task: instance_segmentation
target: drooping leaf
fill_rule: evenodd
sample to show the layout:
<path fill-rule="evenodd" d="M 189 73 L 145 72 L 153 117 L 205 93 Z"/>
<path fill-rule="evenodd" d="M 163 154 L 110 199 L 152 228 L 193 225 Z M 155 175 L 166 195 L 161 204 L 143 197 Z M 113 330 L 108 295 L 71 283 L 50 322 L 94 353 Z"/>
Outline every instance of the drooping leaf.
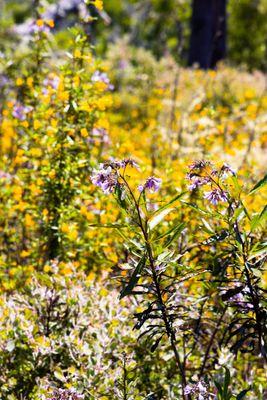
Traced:
<path fill-rule="evenodd" d="M 154 343 L 151 347 L 151 352 L 154 352 L 157 348 L 163 336 L 160 336 Z"/>
<path fill-rule="evenodd" d="M 267 205 L 266 205 L 261 212 L 254 217 L 251 222 L 251 229 L 252 231 L 256 229 L 261 223 L 265 223 L 267 219 Z"/>
<path fill-rule="evenodd" d="M 232 288 L 230 289 L 225 292 L 221 297 L 223 301 L 225 301 L 229 299 L 235 295 L 239 293 L 243 290 L 243 286 L 238 286 L 240 287 Z"/>
<path fill-rule="evenodd" d="M 267 173 L 253 188 L 249 193 L 250 195 L 256 192 L 265 186 L 267 182 Z"/>
<path fill-rule="evenodd" d="M 130 294 L 136 285 L 140 277 L 140 275 L 144 266 L 145 266 L 146 258 L 146 254 L 144 254 L 140 260 L 135 268 L 134 272 L 133 272 L 131 277 L 130 280 L 126 286 L 122 291 L 120 295 L 120 299 Z"/>
<path fill-rule="evenodd" d="M 174 210 L 174 208 L 169 208 L 162 210 L 160 213 L 155 215 L 148 223 L 150 230 L 152 230 L 167 216 L 170 212 Z"/>
<path fill-rule="evenodd" d="M 236 396 L 236 400 L 242 400 L 245 396 L 251 389 L 252 388 L 248 388 L 248 389 L 243 390 Z"/>
<path fill-rule="evenodd" d="M 177 195 L 169 201 L 169 202 L 162 206 L 158 209 L 155 211 L 153 215 L 157 214 L 166 209 L 167 208 L 171 207 L 169 206 L 171 205 L 181 198 L 186 194 L 186 191 L 183 192 Z"/>

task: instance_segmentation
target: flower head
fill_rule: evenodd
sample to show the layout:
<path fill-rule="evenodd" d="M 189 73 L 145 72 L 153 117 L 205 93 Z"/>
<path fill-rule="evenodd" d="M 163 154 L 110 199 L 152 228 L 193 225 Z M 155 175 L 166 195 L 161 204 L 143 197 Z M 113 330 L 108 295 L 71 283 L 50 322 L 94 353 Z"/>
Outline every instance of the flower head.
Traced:
<path fill-rule="evenodd" d="M 228 199 L 227 192 L 223 191 L 219 189 L 214 189 L 211 191 L 207 192 L 204 194 L 204 198 L 211 202 L 213 205 L 217 205 L 220 202 L 227 202 Z"/>
<path fill-rule="evenodd" d="M 32 109 L 31 107 L 25 106 L 21 104 L 17 104 L 13 107 L 12 116 L 21 121 L 24 121 L 26 118 L 26 114 L 30 112 Z"/>
<path fill-rule="evenodd" d="M 151 193 L 156 193 L 159 189 L 161 185 L 162 181 L 161 179 L 157 178 L 152 176 L 147 179 L 144 185 L 139 185 L 138 188 L 139 191 L 142 192 L 146 190 L 147 190 Z"/>
<path fill-rule="evenodd" d="M 210 182 L 210 179 L 208 177 L 204 177 L 193 175 L 195 176 L 190 177 L 190 174 L 188 174 L 187 179 L 188 179 L 192 182 L 191 183 L 188 187 L 188 189 L 192 191 L 193 190 L 199 188 L 201 186 L 205 185 Z"/>
<path fill-rule="evenodd" d="M 111 84 L 109 79 L 106 73 L 105 72 L 101 72 L 98 70 L 96 71 L 95 71 L 91 78 L 92 82 L 101 82 L 105 84 L 106 84 L 108 89 L 113 90 L 114 88 L 115 87 Z"/>
<path fill-rule="evenodd" d="M 52 397 L 51 397 L 46 400 L 83 400 L 84 398 L 84 396 L 78 393 L 73 389 L 65 390 L 67 389 L 58 389 L 54 390 Z"/>
<path fill-rule="evenodd" d="M 99 170 L 94 170 L 92 175 L 91 178 L 92 183 L 97 186 L 101 188 L 105 194 L 108 194 L 113 193 L 118 183 L 118 174 L 116 170 L 115 170 L 110 166 L 103 164 L 101 164 Z"/>
<path fill-rule="evenodd" d="M 236 175 L 236 171 L 230 166 L 227 164 L 223 164 L 223 166 L 221 168 L 222 175 L 223 177 L 227 177 L 229 175 L 234 175 L 232 176 Z"/>
<path fill-rule="evenodd" d="M 211 163 L 209 161 L 205 160 L 198 160 L 194 162 L 189 166 L 190 171 L 195 170 L 201 170 L 208 166 L 211 166 Z"/>

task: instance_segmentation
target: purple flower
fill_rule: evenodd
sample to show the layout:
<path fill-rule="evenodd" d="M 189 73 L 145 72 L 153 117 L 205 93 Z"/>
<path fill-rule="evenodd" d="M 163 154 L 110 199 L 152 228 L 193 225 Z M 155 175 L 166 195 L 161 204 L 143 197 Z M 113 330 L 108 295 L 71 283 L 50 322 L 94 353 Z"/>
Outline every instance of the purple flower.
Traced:
<path fill-rule="evenodd" d="M 31 34 L 35 34 L 43 32 L 44 33 L 49 33 L 50 31 L 50 27 L 46 24 L 44 23 L 41 25 L 38 24 L 36 20 L 35 22 L 34 20 L 30 22 L 28 26 L 28 33 Z"/>
<path fill-rule="evenodd" d="M 128 166 L 138 169 L 139 169 L 139 165 L 134 160 L 130 158 L 121 160 L 122 161 L 112 158 L 111 157 L 109 162 L 105 162 L 104 165 L 105 167 L 109 167 L 109 165 L 112 169 L 116 169 L 125 168 Z"/>
<path fill-rule="evenodd" d="M 221 172 L 224 174 L 221 176 L 226 177 L 230 174 L 234 176 L 235 174 L 236 176 L 236 173 L 232 167 L 227 164 L 223 164 L 222 168 L 221 166 Z"/>
<path fill-rule="evenodd" d="M 139 191 L 142 192 L 147 189 L 150 193 L 154 193 L 158 191 L 161 185 L 162 181 L 161 179 L 153 177 L 149 177 L 146 181 L 144 185 L 139 185 L 138 188 Z"/>
<path fill-rule="evenodd" d="M 47 400 L 83 400 L 84 398 L 85 397 L 81 394 L 80 394 L 73 389 L 65 390 L 67 389 L 55 389 L 51 398 L 50 396 Z"/>
<path fill-rule="evenodd" d="M 106 73 L 105 72 L 101 72 L 98 70 L 96 71 L 95 71 L 91 78 L 92 82 L 102 82 L 106 84 L 107 85 L 108 89 L 113 90 L 114 88 L 114 86 L 110 84 L 110 81 Z"/>
<path fill-rule="evenodd" d="M 206 167 L 211 165 L 212 164 L 208 161 L 204 160 L 198 160 L 194 162 L 189 166 L 189 168 L 191 171 L 194 170 L 201 170 Z"/>
<path fill-rule="evenodd" d="M 211 202 L 213 205 L 217 205 L 220 202 L 227 202 L 228 199 L 227 192 L 223 191 L 219 189 L 214 189 L 211 191 L 207 192 L 204 194 L 204 198 Z"/>
<path fill-rule="evenodd" d="M 43 85 L 47 87 L 49 86 L 53 88 L 53 89 L 57 89 L 59 84 L 60 78 L 57 76 L 50 75 L 49 77 L 48 75 L 48 77 L 44 79 L 43 84 Z"/>
<path fill-rule="evenodd" d="M 107 132 L 106 129 L 102 128 L 93 128 L 92 132 L 91 133 L 93 137 L 100 139 L 101 142 L 105 144 L 108 144 L 109 142 L 109 137 Z M 94 139 L 91 139 L 92 142 L 94 142 Z"/>
<path fill-rule="evenodd" d="M 127 168 L 125 167 L 129 166 L 133 168 L 135 168 L 139 170 L 139 166 L 137 162 L 134 160 L 130 158 L 126 159 L 125 159 L 121 161 L 121 167 L 123 168 Z"/>
<path fill-rule="evenodd" d="M 190 385 L 186 385 L 184 389 L 184 394 L 187 395 L 191 393 L 192 393 L 193 389 Z"/>
<path fill-rule="evenodd" d="M 24 121 L 26 118 L 26 114 L 30 112 L 32 109 L 31 107 L 20 105 L 22 104 L 18 104 L 13 107 L 12 116 L 13 114 L 13 118 L 14 117 L 20 120 L 20 121 Z"/>
<path fill-rule="evenodd" d="M 97 186 L 101 188 L 105 194 L 108 194 L 113 193 L 118 183 L 118 174 L 111 166 L 103 165 L 105 164 L 100 164 L 100 169 L 98 170 L 94 170 L 92 175 L 91 178 L 92 183 Z"/>
<path fill-rule="evenodd" d="M 9 84 L 10 81 L 6 75 L 2 74 L 0 74 L 0 88 L 4 88 L 5 86 Z"/>
<path fill-rule="evenodd" d="M 12 175 L 1 170 L 0 171 L 0 180 L 3 179 L 3 180 L 5 179 L 10 180 L 12 179 Z"/>
<path fill-rule="evenodd" d="M 193 176 L 195 177 L 188 177 L 189 180 L 191 180 L 191 183 L 188 187 L 189 190 L 191 191 L 196 189 L 200 187 L 201 186 L 205 185 L 210 182 L 210 179 L 207 177 Z"/>

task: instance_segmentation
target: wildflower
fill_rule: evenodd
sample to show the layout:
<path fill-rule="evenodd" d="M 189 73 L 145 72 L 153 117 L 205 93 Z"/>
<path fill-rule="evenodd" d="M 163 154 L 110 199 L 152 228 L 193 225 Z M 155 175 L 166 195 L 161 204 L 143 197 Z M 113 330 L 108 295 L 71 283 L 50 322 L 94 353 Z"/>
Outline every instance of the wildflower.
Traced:
<path fill-rule="evenodd" d="M 236 176 L 236 172 L 235 172 L 232 167 L 227 164 L 223 164 L 222 168 L 221 166 L 221 172 L 224 174 L 222 175 L 224 178 L 228 176 L 229 174 L 234 176 L 235 174 Z"/>
<path fill-rule="evenodd" d="M 58 389 L 54 390 L 52 397 L 51 397 L 46 400 L 83 400 L 84 398 L 84 396 L 78 393 L 73 389 L 65 390 L 67 389 Z"/>
<path fill-rule="evenodd" d="M 198 160 L 194 162 L 189 166 L 189 168 L 191 171 L 194 170 L 201 170 L 208 166 L 212 165 L 211 164 L 209 161 L 203 160 Z"/>
<path fill-rule="evenodd" d="M 59 85 L 60 81 L 60 78 L 57 76 L 53 74 L 49 74 L 49 76 L 48 77 L 44 79 L 43 84 L 45 87 L 49 87 L 49 86 L 54 89 L 57 89 Z M 45 89 L 44 88 L 43 92 L 46 93 Z"/>
<path fill-rule="evenodd" d="M 28 33 L 29 34 L 44 33 L 49 33 L 50 31 L 50 27 L 42 20 L 40 19 L 36 21 L 31 21 L 27 27 Z"/>
<path fill-rule="evenodd" d="M 118 183 L 118 173 L 114 171 L 114 170 L 111 166 L 107 166 L 103 164 L 101 164 L 99 170 L 94 170 L 94 171 L 91 177 L 92 183 L 97 186 L 101 188 L 105 194 L 108 194 L 113 193 Z"/>
<path fill-rule="evenodd" d="M 92 82 L 101 82 L 105 84 L 106 84 L 108 89 L 113 90 L 114 88 L 114 86 L 110 84 L 110 81 L 106 73 L 105 72 L 101 72 L 98 70 L 96 71 L 95 71 L 91 78 Z"/>
<path fill-rule="evenodd" d="M 33 109 L 30 107 L 19 104 L 18 104 L 14 106 L 12 113 L 13 117 L 21 121 L 24 121 L 26 118 L 26 114 L 30 112 Z"/>
<path fill-rule="evenodd" d="M 139 169 L 139 166 L 137 162 L 130 158 L 126 159 L 125 159 L 121 161 L 121 167 L 123 168 L 127 168 L 125 167 L 129 166 L 133 168 Z"/>
<path fill-rule="evenodd" d="M 142 192 L 147 189 L 150 193 L 156 193 L 159 189 L 161 185 L 162 180 L 158 178 L 153 177 L 149 177 L 146 181 L 144 185 L 139 185 L 138 188 L 139 191 Z"/>
<path fill-rule="evenodd" d="M 194 388 L 190 385 L 186 385 L 184 389 L 184 394 L 187 395 L 191 393 L 192 393 L 193 389 Z"/>
<path fill-rule="evenodd" d="M 220 202 L 227 202 L 228 198 L 227 196 L 227 192 L 223 191 L 219 189 L 214 189 L 211 191 L 207 192 L 204 194 L 204 198 L 211 202 L 213 205 L 217 205 Z"/>
<path fill-rule="evenodd" d="M 101 11 L 102 9 L 103 11 L 103 1 L 101 0 L 95 0 L 94 4 L 97 9 Z"/>
<path fill-rule="evenodd" d="M 106 129 L 102 128 L 93 128 L 92 133 L 91 131 L 92 136 L 98 138 L 102 143 L 107 144 L 109 143 L 109 137 L 107 132 Z M 94 139 L 93 140 L 94 142 Z"/>
<path fill-rule="evenodd" d="M 190 174 L 188 174 L 187 177 L 192 183 L 188 186 L 188 189 L 191 191 L 196 189 L 200 187 L 201 186 L 205 185 L 210 182 L 210 179 L 207 177 L 200 177 L 195 175 L 191 177 L 190 178 Z"/>

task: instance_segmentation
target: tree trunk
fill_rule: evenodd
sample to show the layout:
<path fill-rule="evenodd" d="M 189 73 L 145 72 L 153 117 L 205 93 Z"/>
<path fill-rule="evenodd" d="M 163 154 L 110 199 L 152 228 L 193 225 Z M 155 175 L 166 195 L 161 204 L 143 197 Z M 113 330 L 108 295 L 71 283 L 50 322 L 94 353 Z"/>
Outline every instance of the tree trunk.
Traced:
<path fill-rule="evenodd" d="M 189 56 L 189 66 L 196 64 L 203 69 L 215 68 L 217 62 L 225 57 L 226 51 L 226 6 L 227 0 L 193 0 L 191 26 L 191 32 Z"/>

